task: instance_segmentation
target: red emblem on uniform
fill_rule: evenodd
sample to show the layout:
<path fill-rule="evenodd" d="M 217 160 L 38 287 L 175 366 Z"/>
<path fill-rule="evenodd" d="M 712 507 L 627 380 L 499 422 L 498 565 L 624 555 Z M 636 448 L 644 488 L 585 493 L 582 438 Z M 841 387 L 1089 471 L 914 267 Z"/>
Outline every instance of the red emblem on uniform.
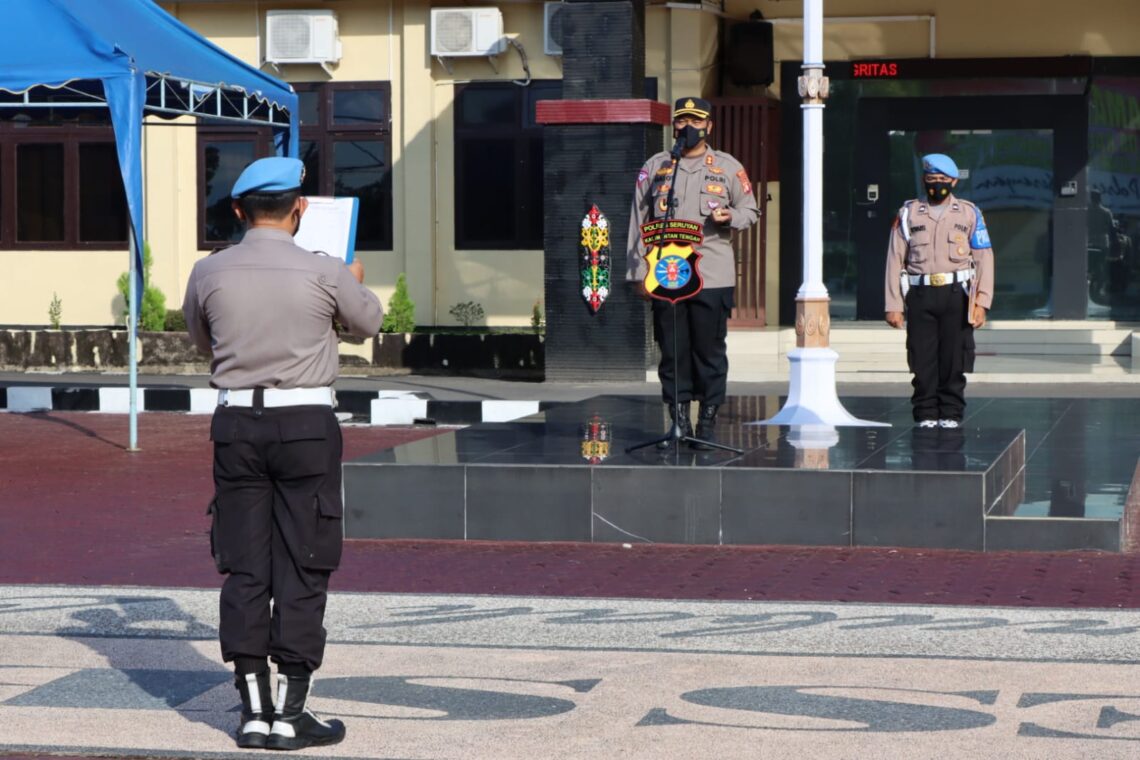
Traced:
<path fill-rule="evenodd" d="M 705 162 L 705 166 L 712 166 L 714 163 L 714 158 L 711 152 L 706 155 Z"/>
<path fill-rule="evenodd" d="M 752 194 L 752 187 L 746 172 L 743 168 L 735 174 L 736 175 L 741 185 L 743 192 L 747 194 Z"/>

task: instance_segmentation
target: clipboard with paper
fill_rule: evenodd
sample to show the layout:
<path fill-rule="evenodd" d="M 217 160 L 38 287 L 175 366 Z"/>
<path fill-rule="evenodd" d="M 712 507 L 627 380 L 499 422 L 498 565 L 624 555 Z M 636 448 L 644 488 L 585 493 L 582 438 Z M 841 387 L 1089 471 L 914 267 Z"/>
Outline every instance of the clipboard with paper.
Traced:
<path fill-rule="evenodd" d="M 354 259 L 357 222 L 359 211 L 359 198 L 353 197 L 307 196 L 308 208 L 302 217 L 298 231 L 294 238 L 297 245 L 308 250 L 321 252 L 339 258 L 349 265 Z"/>

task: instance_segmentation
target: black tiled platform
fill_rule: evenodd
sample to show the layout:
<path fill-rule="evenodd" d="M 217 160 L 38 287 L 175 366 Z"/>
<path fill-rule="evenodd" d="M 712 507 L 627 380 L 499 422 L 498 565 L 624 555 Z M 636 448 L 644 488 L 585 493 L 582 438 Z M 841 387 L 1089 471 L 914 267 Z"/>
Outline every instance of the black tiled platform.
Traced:
<path fill-rule="evenodd" d="M 515 422 L 481 424 L 366 456 L 345 464 L 347 535 L 352 538 L 443 538 L 745 544 L 884 545 L 969 549 L 1120 549 L 1124 505 L 1140 451 L 1140 400 L 971 400 L 964 428 L 955 431 L 914 429 L 906 399 L 856 398 L 844 400 L 848 410 L 865 419 L 890 422 L 891 428 L 835 428 L 831 446 L 795 444 L 807 431 L 748 424 L 776 413 L 782 400 L 775 397 L 732 397 L 720 414 L 720 440 L 744 449 L 744 454 L 645 449 L 626 454 L 626 447 L 657 437 L 665 426 L 664 409 L 657 398 L 602 396 L 578 403 L 561 405 Z"/>

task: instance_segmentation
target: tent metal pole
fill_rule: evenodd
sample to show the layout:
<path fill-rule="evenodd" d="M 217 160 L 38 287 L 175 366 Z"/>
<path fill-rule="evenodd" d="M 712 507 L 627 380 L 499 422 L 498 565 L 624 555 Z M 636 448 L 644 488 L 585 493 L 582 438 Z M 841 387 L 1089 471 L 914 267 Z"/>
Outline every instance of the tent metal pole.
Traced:
<path fill-rule="evenodd" d="M 129 301 L 127 315 L 127 321 L 129 348 L 129 442 L 128 451 L 138 451 L 137 404 L 137 330 L 139 310 L 139 296 L 137 285 L 136 261 L 137 255 L 136 234 L 131 234 L 129 242 L 129 254 L 130 258 L 129 277 Z"/>

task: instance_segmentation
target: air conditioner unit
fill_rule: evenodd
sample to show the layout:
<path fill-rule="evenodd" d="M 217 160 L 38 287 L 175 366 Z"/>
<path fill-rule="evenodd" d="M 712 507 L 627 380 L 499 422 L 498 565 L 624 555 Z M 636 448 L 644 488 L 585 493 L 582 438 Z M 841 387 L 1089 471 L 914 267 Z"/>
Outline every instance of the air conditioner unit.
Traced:
<path fill-rule="evenodd" d="M 478 56 L 492 56 L 502 53 L 506 48 L 501 11 L 493 7 L 473 7 L 469 8 L 440 8 L 431 10 L 431 55 L 439 57 Z"/>
<path fill-rule="evenodd" d="M 275 64 L 325 64 L 339 61 L 341 57 L 341 44 L 339 40 L 337 17 L 334 10 L 271 10 L 266 12 L 266 61 Z"/>
<path fill-rule="evenodd" d="M 562 26 L 560 16 L 565 4 L 559 0 L 545 2 L 544 23 L 544 51 L 547 55 L 562 56 Z"/>

